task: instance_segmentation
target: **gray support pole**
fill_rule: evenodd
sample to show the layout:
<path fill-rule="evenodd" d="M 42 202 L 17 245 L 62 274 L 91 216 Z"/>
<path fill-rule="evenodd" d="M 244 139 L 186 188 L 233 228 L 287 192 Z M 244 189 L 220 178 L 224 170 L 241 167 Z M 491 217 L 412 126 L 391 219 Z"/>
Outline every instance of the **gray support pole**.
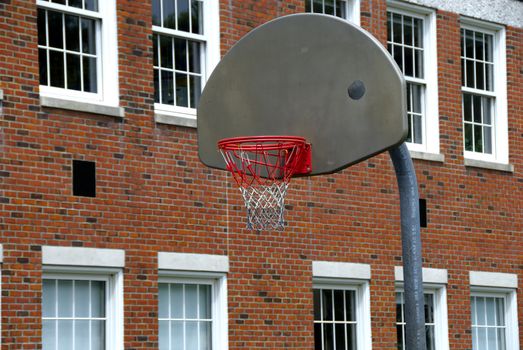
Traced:
<path fill-rule="evenodd" d="M 400 197 L 401 230 L 402 244 L 405 308 L 405 338 L 406 350 L 426 350 L 424 300 L 422 276 L 422 262 L 420 228 L 419 207 L 419 197 L 416 176 L 413 165 L 407 146 L 403 143 L 399 146 L 388 151 L 395 169 Z"/>

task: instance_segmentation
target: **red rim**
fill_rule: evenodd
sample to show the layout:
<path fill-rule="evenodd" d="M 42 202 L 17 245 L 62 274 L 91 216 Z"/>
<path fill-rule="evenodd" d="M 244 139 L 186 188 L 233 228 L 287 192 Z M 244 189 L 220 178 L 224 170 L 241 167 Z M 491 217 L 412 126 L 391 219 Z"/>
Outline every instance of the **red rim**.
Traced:
<path fill-rule="evenodd" d="M 227 138 L 223 139 L 218 142 L 218 147 L 223 150 L 235 150 L 240 148 L 247 151 L 253 151 L 262 149 L 267 150 L 274 150 L 291 148 L 297 145 L 306 145 L 306 141 L 305 137 L 281 135 L 275 136 L 248 136 Z"/>

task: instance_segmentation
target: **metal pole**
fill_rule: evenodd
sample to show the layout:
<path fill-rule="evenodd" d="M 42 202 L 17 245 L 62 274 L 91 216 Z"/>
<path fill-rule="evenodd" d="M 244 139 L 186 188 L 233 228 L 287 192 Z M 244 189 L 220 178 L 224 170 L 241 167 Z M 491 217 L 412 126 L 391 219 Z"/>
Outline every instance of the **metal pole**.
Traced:
<path fill-rule="evenodd" d="M 419 197 L 416 176 L 413 165 L 407 146 L 403 143 L 399 147 L 388 150 L 395 169 L 400 197 L 401 232 L 402 244 L 405 308 L 405 338 L 406 350 L 426 350 L 424 300 L 422 277 L 422 262 L 420 228 L 419 207 Z"/>

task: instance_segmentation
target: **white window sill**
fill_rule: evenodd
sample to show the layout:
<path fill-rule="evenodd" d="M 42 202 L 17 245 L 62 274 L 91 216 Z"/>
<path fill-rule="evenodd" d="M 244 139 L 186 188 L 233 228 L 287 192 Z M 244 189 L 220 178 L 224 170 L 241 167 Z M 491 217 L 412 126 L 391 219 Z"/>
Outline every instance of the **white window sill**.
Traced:
<path fill-rule="evenodd" d="M 161 124 L 165 124 L 185 127 L 196 128 L 197 126 L 197 122 L 195 116 L 187 116 L 171 114 L 167 112 L 159 111 L 155 111 L 154 117 L 156 122 Z"/>
<path fill-rule="evenodd" d="M 409 150 L 410 155 L 413 159 L 417 159 L 436 162 L 441 162 L 442 164 L 445 160 L 445 158 L 443 154 L 435 153 L 424 152 Z"/>
<path fill-rule="evenodd" d="M 514 173 L 514 166 L 511 164 L 507 164 L 478 160 L 465 158 L 464 161 L 464 165 L 468 167 L 471 167 L 482 168 L 501 171 Z"/>
<path fill-rule="evenodd" d="M 125 114 L 123 107 L 114 106 L 110 106 L 95 102 L 83 102 L 59 98 L 46 96 L 40 96 L 40 102 L 42 106 L 46 107 L 57 108 L 90 113 L 111 116 L 123 118 Z"/>

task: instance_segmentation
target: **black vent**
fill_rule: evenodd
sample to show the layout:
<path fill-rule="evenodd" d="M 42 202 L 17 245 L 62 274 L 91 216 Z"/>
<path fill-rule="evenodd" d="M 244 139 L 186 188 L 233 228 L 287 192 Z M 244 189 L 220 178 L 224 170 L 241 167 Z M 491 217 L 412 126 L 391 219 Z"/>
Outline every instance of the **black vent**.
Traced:
<path fill-rule="evenodd" d="M 420 221 L 420 227 L 422 227 L 426 228 L 427 226 L 427 214 L 426 199 L 419 199 L 419 203 Z"/>
<path fill-rule="evenodd" d="M 92 197 L 96 197 L 96 166 L 95 162 L 77 160 L 73 160 L 73 195 L 76 196 Z"/>

